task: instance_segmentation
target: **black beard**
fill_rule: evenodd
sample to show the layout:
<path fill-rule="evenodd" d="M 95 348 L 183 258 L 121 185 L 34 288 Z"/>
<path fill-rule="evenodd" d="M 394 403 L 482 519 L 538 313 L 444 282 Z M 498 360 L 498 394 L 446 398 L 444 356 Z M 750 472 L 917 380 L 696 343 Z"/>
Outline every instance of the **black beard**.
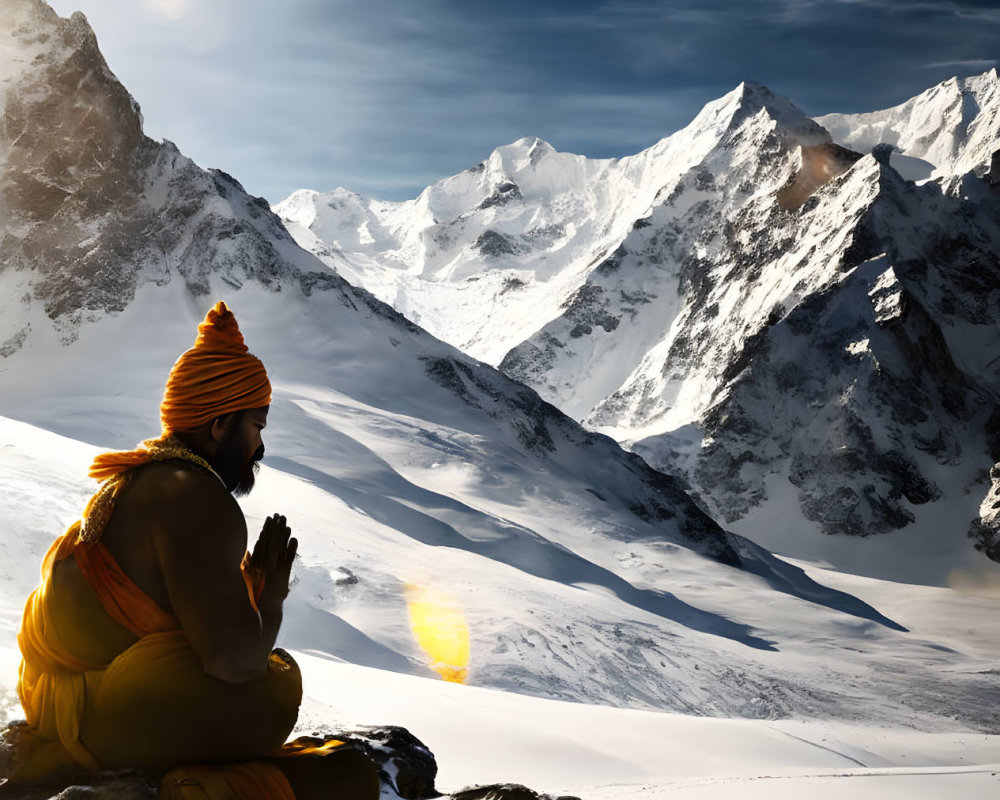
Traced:
<path fill-rule="evenodd" d="M 219 444 L 213 466 L 228 491 L 238 498 L 248 495 L 254 487 L 256 475 L 259 471 L 259 461 L 263 458 L 264 448 L 262 444 L 248 462 L 242 455 L 242 450 L 236 437 L 228 437 Z"/>

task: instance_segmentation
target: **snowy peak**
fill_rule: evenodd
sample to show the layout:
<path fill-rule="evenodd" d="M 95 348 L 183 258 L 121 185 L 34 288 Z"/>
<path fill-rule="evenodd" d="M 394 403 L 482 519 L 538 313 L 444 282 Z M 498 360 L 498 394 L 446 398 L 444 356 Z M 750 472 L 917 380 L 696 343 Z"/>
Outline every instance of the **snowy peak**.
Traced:
<path fill-rule="evenodd" d="M 488 160 L 489 166 L 498 166 L 508 174 L 514 174 L 525 170 L 530 167 L 536 167 L 546 156 L 557 152 L 551 145 L 538 137 L 528 136 L 520 139 L 508 145 L 499 147 L 493 152 Z"/>
<path fill-rule="evenodd" d="M 23 54 L 12 58 L 16 73 L 7 77 L 4 97 L 4 129 L 0 140 L 6 173 L 18 183 L 6 193 L 13 210 L 35 221 L 49 221 L 68 204 L 84 202 L 95 208 L 107 208 L 128 168 L 130 159 L 141 138 L 141 118 L 137 104 L 112 75 L 99 51 L 95 35 L 80 12 L 68 20 L 58 17 L 50 8 L 35 0 L 14 0 L 5 7 L 9 38 Z"/>
<path fill-rule="evenodd" d="M 111 74 L 97 46 L 96 38 L 81 13 L 66 21 L 36 0 L 16 0 L 4 6 L 10 28 L 5 39 L 25 43 L 35 54 L 29 62 L 18 60 L 18 74 L 8 79 L 3 97 L 4 126 L 0 138 L 0 188 L 9 222 L 0 256 L 0 272 L 39 263 L 41 275 L 34 294 L 45 299 L 47 311 L 55 318 L 80 305 L 78 290 L 93 278 L 73 246 L 75 220 L 113 213 L 124 199 L 136 194 L 138 187 L 131 170 L 134 158 L 143 141 L 138 105 Z M 107 294 L 95 304 L 104 306 L 115 301 Z M 43 226 L 53 234 L 43 238 L 36 235 Z"/>
<path fill-rule="evenodd" d="M 5 91 L 26 73 L 36 69 L 39 63 L 68 58 L 84 44 L 96 47 L 96 39 L 83 14 L 77 11 L 68 19 L 62 19 L 43 0 L 8 0 L 0 6 L 0 29 L 4 32 L 0 40 L 0 75 L 1 91 Z"/>
<path fill-rule="evenodd" d="M 577 307 L 576 293 L 588 275 L 613 256 L 628 235 L 658 205 L 684 194 L 683 204 L 698 202 L 698 193 L 729 185 L 738 171 L 747 190 L 774 192 L 793 175 L 800 146 L 820 146 L 830 141 L 827 133 L 789 102 L 759 84 L 745 83 L 706 107 L 690 125 L 640 153 L 621 159 L 592 159 L 559 151 L 536 137 L 526 137 L 499 148 L 473 168 L 435 183 L 407 203 L 380 203 L 363 199 L 341 206 L 335 194 L 298 193 L 275 207 L 299 242 L 350 281 L 361 284 L 429 331 L 480 359 L 495 364 L 547 322 L 562 316 L 567 307 Z M 816 169 L 797 188 L 804 199 L 829 176 Z"/>
<path fill-rule="evenodd" d="M 784 135 L 799 144 L 809 146 L 822 144 L 830 141 L 829 133 L 805 114 L 786 98 L 775 94 L 765 86 L 747 80 L 730 92 L 717 100 L 708 103 L 689 125 L 676 135 L 688 139 L 709 135 L 721 141 L 727 131 L 734 131 L 753 119 L 766 120 Z"/>
<path fill-rule="evenodd" d="M 558 152 L 546 142 L 536 137 L 525 137 L 510 144 L 498 148 L 484 161 L 456 176 L 442 180 L 430 187 L 421 195 L 435 221 L 442 222 L 453 220 L 475 209 L 481 210 L 504 205 L 516 200 L 538 203 L 548 202 L 564 192 L 582 190 L 592 171 L 592 165 L 582 156 Z"/>
<path fill-rule="evenodd" d="M 830 142 L 830 134 L 823 128 L 804 114 L 801 110 L 786 98 L 775 94 L 765 86 L 752 82 L 743 82 L 736 91 L 739 95 L 739 109 L 734 115 L 734 123 L 756 115 L 762 111 L 775 122 L 778 128 L 789 135 L 802 146 L 815 146 Z"/>
<path fill-rule="evenodd" d="M 880 144 L 890 145 L 900 160 L 899 171 L 914 178 L 945 178 L 988 167 L 993 153 L 1000 148 L 1000 79 L 995 68 L 980 75 L 963 78 L 954 77 L 939 84 L 895 107 L 865 114 L 832 114 L 818 117 L 817 121 L 829 130 L 838 143 L 865 153 Z"/>

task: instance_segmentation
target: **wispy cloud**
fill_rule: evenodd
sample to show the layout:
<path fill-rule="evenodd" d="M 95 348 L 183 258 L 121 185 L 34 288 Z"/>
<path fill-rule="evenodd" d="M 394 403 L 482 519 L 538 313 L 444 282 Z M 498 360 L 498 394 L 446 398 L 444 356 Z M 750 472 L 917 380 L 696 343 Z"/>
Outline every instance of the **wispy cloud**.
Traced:
<path fill-rule="evenodd" d="M 1000 66 L 1000 60 L 996 59 L 976 59 L 974 60 L 961 60 L 936 62 L 926 65 L 926 68 L 955 68 L 965 70 L 975 70 L 986 71 L 993 67 Z"/>
<path fill-rule="evenodd" d="M 89 16 L 110 64 L 143 106 L 149 134 L 172 139 L 200 163 L 233 172 L 249 190 L 277 201 L 300 186 L 326 190 L 339 184 L 361 192 L 397 198 L 412 196 L 435 177 L 444 177 L 478 162 L 496 147 L 526 135 L 539 135 L 560 149 L 601 157 L 626 155 L 651 144 L 690 121 L 704 103 L 721 96 L 745 79 L 754 79 L 787 96 L 809 114 L 891 107 L 953 74 L 990 69 L 1000 48 L 1000 27 L 994 2 L 861 0 L 510 0 L 498 4 L 451 0 L 140 0 L 49 0 L 65 16 L 79 7 Z"/>

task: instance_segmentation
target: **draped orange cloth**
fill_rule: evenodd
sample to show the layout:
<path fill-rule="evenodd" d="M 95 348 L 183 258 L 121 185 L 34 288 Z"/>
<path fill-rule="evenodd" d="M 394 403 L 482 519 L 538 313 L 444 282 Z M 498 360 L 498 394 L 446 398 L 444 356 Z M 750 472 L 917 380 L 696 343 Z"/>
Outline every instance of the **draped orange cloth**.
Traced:
<path fill-rule="evenodd" d="M 216 417 L 242 409 L 262 407 L 270 403 L 271 387 L 262 362 L 249 352 L 233 314 L 221 300 L 207 314 L 199 329 L 195 344 L 176 361 L 168 378 L 160 409 L 161 422 L 164 434 L 193 430 Z"/>
<path fill-rule="evenodd" d="M 233 764 L 222 767 L 198 765 L 176 769 L 164 776 L 159 794 L 160 800 L 241 800 L 261 797 L 278 799 L 288 797 L 294 800 L 294 796 L 283 773 L 272 764 L 261 762 L 251 762 L 244 764 Z"/>
<path fill-rule="evenodd" d="M 272 652 L 265 677 L 243 684 L 230 684 L 207 676 L 176 619 L 135 585 L 98 538 L 113 508 L 116 493 L 129 479 L 126 472 L 106 483 L 87 507 L 88 512 L 51 546 L 42 563 L 42 582 L 27 600 L 18 641 L 23 656 L 17 689 L 30 728 L 17 741 L 13 782 L 30 783 L 71 776 L 82 770 L 125 767 L 165 769 L 178 764 L 215 761 L 204 795 L 177 795 L 244 800 L 295 800 L 283 771 L 267 762 L 235 763 L 281 754 L 281 747 L 294 725 L 301 696 L 301 674 L 292 660 L 279 651 Z M 80 656 L 74 630 L 61 621 L 70 616 L 52 578 L 56 565 L 71 558 L 97 597 L 104 612 L 138 639 L 107 664 L 90 663 Z M 260 578 L 245 570 L 250 603 L 259 595 Z M 171 784 L 175 788 L 193 785 L 189 777 Z M 188 461 L 200 461 L 189 452 Z"/>

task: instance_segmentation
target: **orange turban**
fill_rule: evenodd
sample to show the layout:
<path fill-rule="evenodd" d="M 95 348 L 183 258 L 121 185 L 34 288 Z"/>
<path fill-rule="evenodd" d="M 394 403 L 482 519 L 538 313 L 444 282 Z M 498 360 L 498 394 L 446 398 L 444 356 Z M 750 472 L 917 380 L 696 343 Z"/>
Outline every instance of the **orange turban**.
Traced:
<path fill-rule="evenodd" d="M 271 388 L 263 363 L 249 352 L 233 314 L 221 300 L 207 314 L 200 326 L 194 346 L 179 357 L 169 375 L 160 408 L 160 416 L 164 436 L 196 429 L 215 418 L 235 411 L 269 405 L 271 400 Z"/>
<path fill-rule="evenodd" d="M 223 302 L 219 302 L 208 313 L 200 326 L 194 347 L 185 352 L 175 363 L 169 375 L 160 409 L 162 437 L 143 442 L 136 450 L 104 453 L 95 458 L 89 471 L 90 477 L 103 481 L 113 478 L 138 465 L 172 456 L 168 440 L 174 433 L 194 430 L 215 418 L 236 411 L 270 405 L 271 388 L 264 366 L 258 358 L 249 353 L 234 316 Z M 89 505 L 85 516 L 92 512 Z"/>

